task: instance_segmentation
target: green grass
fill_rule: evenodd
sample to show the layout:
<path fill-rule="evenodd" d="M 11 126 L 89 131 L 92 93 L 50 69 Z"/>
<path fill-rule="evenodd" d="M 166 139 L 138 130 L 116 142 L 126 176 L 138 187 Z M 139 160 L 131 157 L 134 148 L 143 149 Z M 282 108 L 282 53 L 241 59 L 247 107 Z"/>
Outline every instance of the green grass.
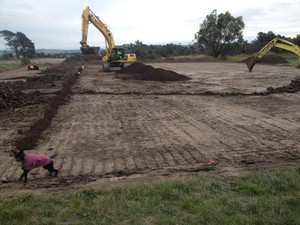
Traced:
<path fill-rule="evenodd" d="M 0 60 L 0 72 L 9 70 L 16 69 L 22 67 L 21 62 L 20 60 Z M 38 58 L 36 59 L 31 59 L 31 61 L 33 64 L 41 66 L 41 65 L 48 64 L 56 64 L 60 63 L 66 59 L 62 58 Z"/>
<path fill-rule="evenodd" d="M 253 55 L 249 55 L 242 54 L 240 55 L 227 56 L 226 59 L 226 60 L 230 62 L 241 62 L 247 58 L 253 56 L 254 54 Z"/>
<path fill-rule="evenodd" d="M 300 165 L 298 168 L 284 169 L 271 172 L 260 173 L 239 177 L 213 177 L 202 176 L 180 180 L 147 184 L 145 183 L 122 187 L 89 189 L 55 194 L 48 193 L 43 195 L 23 194 L 13 197 L 0 198 L 0 224 L 20 224 L 24 225 L 29 224 L 113 224 L 149 224 L 162 225 L 205 224 L 209 225 L 218 224 L 226 225 L 245 224 L 256 224 L 293 225 L 300 224 Z"/>
<path fill-rule="evenodd" d="M 0 60 L 0 72 L 9 70 L 16 69 L 21 67 L 21 62 L 18 60 Z"/>
<path fill-rule="evenodd" d="M 292 53 L 280 53 L 282 54 L 278 54 L 287 61 L 289 65 L 296 66 L 298 66 L 300 64 L 300 60 L 298 56 Z"/>

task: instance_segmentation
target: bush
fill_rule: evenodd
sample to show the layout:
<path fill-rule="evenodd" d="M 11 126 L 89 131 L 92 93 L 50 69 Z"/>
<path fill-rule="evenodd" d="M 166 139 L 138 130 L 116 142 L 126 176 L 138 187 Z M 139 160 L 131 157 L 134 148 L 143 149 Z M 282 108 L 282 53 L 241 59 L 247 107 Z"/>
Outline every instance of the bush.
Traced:
<path fill-rule="evenodd" d="M 31 60 L 27 57 L 23 57 L 21 60 L 21 64 L 22 66 L 31 64 Z"/>

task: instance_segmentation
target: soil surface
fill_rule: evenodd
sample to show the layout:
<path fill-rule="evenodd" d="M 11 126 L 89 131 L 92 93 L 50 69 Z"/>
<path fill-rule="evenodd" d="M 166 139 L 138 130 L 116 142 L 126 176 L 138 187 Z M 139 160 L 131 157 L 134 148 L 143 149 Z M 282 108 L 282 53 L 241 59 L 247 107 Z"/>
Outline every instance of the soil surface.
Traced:
<path fill-rule="evenodd" d="M 293 67 L 257 64 L 252 73 L 248 73 L 248 67 L 242 63 L 200 62 L 161 63 L 139 64 L 139 66 L 156 68 L 151 79 L 141 73 L 124 72 L 128 67 L 120 73 L 100 71 L 101 65 L 99 59 L 92 56 L 69 58 L 61 64 L 46 68 L 40 67 L 41 71 L 29 71 L 25 68 L 0 73 L 0 194 L 11 195 L 26 191 L 35 191 L 63 190 L 67 188 L 84 187 L 93 185 L 106 186 L 115 182 L 119 183 L 193 175 L 238 175 L 244 173 L 294 165 L 300 162 L 300 84 L 300 70 Z M 33 153 L 42 152 L 50 155 L 57 152 L 54 164 L 60 171 L 57 177 L 49 177 L 43 168 L 33 169 L 28 176 L 28 184 L 17 181 L 22 172 L 19 162 L 15 162 L 9 151 L 16 148 Z M 173 75 L 186 78 L 182 80 L 172 80 Z"/>

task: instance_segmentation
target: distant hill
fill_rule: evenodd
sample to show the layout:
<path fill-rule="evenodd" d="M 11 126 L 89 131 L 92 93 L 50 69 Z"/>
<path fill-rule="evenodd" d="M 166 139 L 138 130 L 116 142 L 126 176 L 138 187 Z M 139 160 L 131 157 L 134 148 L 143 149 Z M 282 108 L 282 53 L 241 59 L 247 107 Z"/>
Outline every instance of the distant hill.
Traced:
<path fill-rule="evenodd" d="M 79 53 L 81 52 L 80 49 L 73 50 L 57 49 L 36 49 L 36 53 L 52 54 L 68 53 Z M 12 51 L 8 50 L 0 50 L 0 54 L 10 53 L 14 53 Z"/>

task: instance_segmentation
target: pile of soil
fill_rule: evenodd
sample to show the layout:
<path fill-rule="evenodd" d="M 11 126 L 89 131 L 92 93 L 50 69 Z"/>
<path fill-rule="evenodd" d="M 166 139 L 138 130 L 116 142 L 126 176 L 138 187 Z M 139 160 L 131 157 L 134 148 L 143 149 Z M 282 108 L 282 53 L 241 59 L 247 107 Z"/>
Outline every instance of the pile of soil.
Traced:
<path fill-rule="evenodd" d="M 287 63 L 287 61 L 283 58 L 277 55 L 273 54 L 268 54 L 264 56 L 260 59 L 259 59 L 257 63 L 274 64 L 280 64 Z M 249 60 L 253 58 L 253 56 L 252 56 L 244 60 L 243 61 L 243 62 L 247 62 Z"/>
<path fill-rule="evenodd" d="M 62 63 L 70 64 L 78 62 L 82 62 L 84 64 L 86 62 L 88 62 L 90 64 L 100 64 L 102 61 L 102 57 L 100 55 L 96 55 L 91 54 L 87 55 L 80 55 L 69 57 Z"/>
<path fill-rule="evenodd" d="M 283 92 L 295 93 L 299 91 L 300 91 L 300 78 L 293 80 L 291 80 L 291 83 L 289 85 L 275 88 L 271 87 L 268 87 L 267 90 L 268 93 L 285 93 Z"/>
<path fill-rule="evenodd" d="M 160 81 L 164 82 L 169 81 L 185 81 L 191 79 L 189 77 L 182 75 L 170 70 L 166 70 L 161 68 L 155 68 L 149 65 L 146 65 L 140 62 L 136 62 L 116 72 L 119 74 L 123 74 L 125 75 L 121 76 L 116 75 L 116 78 L 120 78 L 126 80 L 131 79 L 135 80 L 154 81 Z"/>
<path fill-rule="evenodd" d="M 217 58 L 210 56 L 204 56 L 200 55 L 202 56 L 186 57 L 171 57 L 156 59 L 144 59 L 143 62 L 152 63 L 179 63 L 196 62 L 218 62 L 223 61 L 219 58 Z"/>
<path fill-rule="evenodd" d="M 287 61 L 281 57 L 277 55 L 269 54 L 265 55 L 265 56 L 261 58 L 259 62 L 263 63 L 272 64 L 276 64 L 287 63 Z"/>
<path fill-rule="evenodd" d="M 23 85 L 22 83 L 16 83 L 9 82 L 5 83 L 0 83 L 0 111 L 1 109 L 10 108 L 15 108 L 24 106 L 28 105 L 39 104 L 48 103 L 52 97 L 45 95 L 44 96 L 41 92 L 37 91 L 32 91 L 28 93 L 24 93 L 26 92 L 20 90 Z"/>

